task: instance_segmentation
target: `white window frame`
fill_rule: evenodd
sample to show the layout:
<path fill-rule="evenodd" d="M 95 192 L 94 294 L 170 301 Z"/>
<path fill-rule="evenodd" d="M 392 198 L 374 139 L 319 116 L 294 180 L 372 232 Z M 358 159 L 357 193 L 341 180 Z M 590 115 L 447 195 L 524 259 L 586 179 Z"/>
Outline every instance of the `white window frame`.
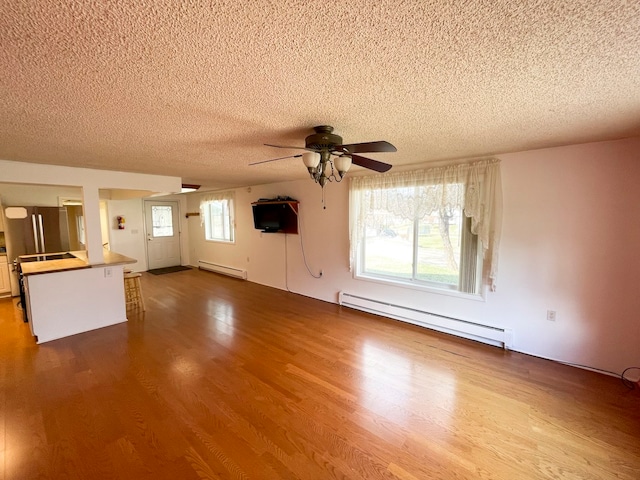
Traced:
<path fill-rule="evenodd" d="M 364 268 L 365 264 L 366 234 L 358 245 L 354 273 L 354 278 L 373 281 L 396 286 L 403 286 L 415 289 L 476 299 L 485 297 L 482 281 L 482 268 L 483 264 L 482 249 L 478 247 L 478 241 L 477 236 L 468 231 L 464 234 L 473 242 L 463 242 L 461 249 L 468 248 L 471 255 L 475 249 L 473 270 L 469 268 L 463 268 L 462 262 L 467 256 L 463 250 L 460 254 L 460 276 L 466 272 L 474 277 L 468 280 L 475 283 L 473 292 L 465 292 L 461 288 L 462 277 L 457 285 L 449 284 L 442 282 L 430 281 L 417 278 L 418 265 L 416 263 L 418 255 L 418 227 L 420 222 L 420 218 L 413 218 L 412 258 L 412 269 L 411 278 L 407 278 L 379 273 L 366 272 Z M 470 220 L 464 216 L 462 211 L 462 228 L 468 230 Z"/>
<path fill-rule="evenodd" d="M 379 281 L 396 285 L 405 285 L 412 288 L 426 289 L 469 297 L 482 298 L 488 286 L 492 292 L 496 289 L 502 214 L 502 195 L 500 175 L 500 160 L 495 157 L 479 160 L 436 166 L 419 170 L 402 170 L 398 172 L 366 176 L 355 176 L 350 178 L 349 201 L 350 268 L 355 278 Z M 443 208 L 460 207 L 470 222 L 464 225 L 477 236 L 476 249 L 467 250 L 467 258 L 477 256 L 483 259 L 475 263 L 476 268 L 466 269 L 462 267 L 460 272 L 468 281 L 459 281 L 456 290 L 431 286 L 413 281 L 406 282 L 404 278 L 366 273 L 362 272 L 362 245 L 366 238 L 366 217 L 381 211 L 389 211 L 392 215 L 407 219 L 423 218 L 428 212 Z M 433 186 L 433 191 L 406 191 L 407 186 L 421 188 Z M 460 259 L 463 264 L 465 253 L 464 249 Z M 463 188 L 452 188 L 460 184 Z M 372 193 L 365 197 L 367 191 Z M 402 192 L 395 194 L 396 189 Z M 465 293 L 472 290 L 476 293 Z"/>
<path fill-rule="evenodd" d="M 235 243 L 235 209 L 233 192 L 224 192 L 217 194 L 209 195 L 201 199 L 200 207 L 201 217 L 201 224 L 203 228 L 203 233 L 206 241 L 231 244 Z M 216 204 L 221 204 L 222 208 L 222 214 L 218 216 L 218 223 L 222 226 L 222 231 L 220 235 L 216 235 L 213 229 L 212 207 Z"/>

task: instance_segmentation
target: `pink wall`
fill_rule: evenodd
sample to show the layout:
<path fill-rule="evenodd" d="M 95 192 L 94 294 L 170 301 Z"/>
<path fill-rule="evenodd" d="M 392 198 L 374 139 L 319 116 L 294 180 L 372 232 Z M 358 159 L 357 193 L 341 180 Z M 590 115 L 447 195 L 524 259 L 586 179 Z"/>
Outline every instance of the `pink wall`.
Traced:
<path fill-rule="evenodd" d="M 322 209 L 320 188 L 307 180 L 237 190 L 237 243 L 229 247 L 204 241 L 197 221 L 189 220 L 191 263 L 205 259 L 248 270 L 249 280 L 336 303 L 337 293 L 343 290 L 450 316 L 510 327 L 514 332 L 514 350 L 571 363 L 620 372 L 627 366 L 640 364 L 640 296 L 636 277 L 640 272 L 640 257 L 633 248 L 640 243 L 640 176 L 640 138 L 626 140 L 586 144 L 501 155 L 504 198 L 504 213 L 498 290 L 475 300 L 385 285 L 354 279 L 348 269 L 348 182 L 326 186 L 327 210 Z M 303 263 L 299 235 L 263 234 L 253 229 L 250 204 L 255 199 L 286 194 L 299 200 L 302 236 L 308 264 L 315 275 L 321 268 L 325 274 L 320 280 L 309 275 Z M 198 209 L 198 195 L 189 196 L 189 212 Z M 556 322 L 546 320 L 546 310 L 556 310 Z"/>
<path fill-rule="evenodd" d="M 619 371 L 627 366 L 640 364 L 640 300 L 637 277 L 640 272 L 640 257 L 634 249 L 640 239 L 640 140 L 596 143 L 503 155 L 504 222 L 501 255 L 501 288 L 494 315 L 504 319 L 513 312 L 518 316 L 511 321 L 517 331 L 517 344 L 521 350 L 542 356 Z M 557 322 L 546 321 L 546 309 L 557 310 Z"/>

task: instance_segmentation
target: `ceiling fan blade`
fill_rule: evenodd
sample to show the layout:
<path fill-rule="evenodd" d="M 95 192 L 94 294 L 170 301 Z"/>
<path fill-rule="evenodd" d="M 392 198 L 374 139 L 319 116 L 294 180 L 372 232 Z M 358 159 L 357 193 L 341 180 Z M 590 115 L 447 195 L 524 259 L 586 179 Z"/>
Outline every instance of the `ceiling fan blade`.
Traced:
<path fill-rule="evenodd" d="M 255 165 L 272 162 L 275 161 L 290 158 L 298 158 L 304 156 L 301 154 L 297 154 L 295 155 L 291 155 L 283 157 L 276 158 L 262 161 L 251 163 L 250 162 L 249 166 Z"/>
<path fill-rule="evenodd" d="M 351 155 L 352 161 L 353 164 L 369 169 L 373 170 L 380 173 L 386 172 L 392 168 L 392 165 L 375 160 L 357 155 Z"/>
<path fill-rule="evenodd" d="M 341 151 L 345 150 L 350 153 L 363 153 L 386 152 L 396 152 L 397 148 L 393 145 L 388 142 L 384 141 L 377 141 L 375 142 L 369 142 L 353 144 L 343 145 L 338 145 L 333 148 L 336 150 Z"/>
<path fill-rule="evenodd" d="M 302 150 L 316 151 L 316 150 L 304 147 L 294 146 L 285 146 L 269 144 L 265 144 L 263 145 L 268 146 L 278 148 L 297 149 Z"/>

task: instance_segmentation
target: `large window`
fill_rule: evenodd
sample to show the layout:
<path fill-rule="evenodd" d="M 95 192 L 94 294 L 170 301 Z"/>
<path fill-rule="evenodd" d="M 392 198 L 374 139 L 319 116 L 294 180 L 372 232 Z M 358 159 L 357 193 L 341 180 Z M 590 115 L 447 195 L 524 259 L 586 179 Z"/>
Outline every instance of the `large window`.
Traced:
<path fill-rule="evenodd" d="M 351 228 L 351 263 L 358 277 L 476 294 L 480 292 L 484 273 L 484 280 L 494 288 L 497 269 L 497 249 L 500 223 L 499 164 L 497 159 L 396 174 L 352 178 L 350 192 Z"/>
<path fill-rule="evenodd" d="M 226 242 L 234 242 L 234 217 L 233 192 L 225 192 L 223 193 L 210 195 L 202 199 L 200 207 L 202 222 L 204 226 L 205 236 L 206 240 Z"/>
<path fill-rule="evenodd" d="M 483 261 L 477 254 L 477 236 L 470 232 L 470 223 L 459 206 L 445 206 L 429 212 L 417 212 L 413 210 L 406 212 L 395 212 L 380 208 L 373 211 L 363 219 L 365 232 L 360 244 L 358 268 L 359 274 L 376 278 L 410 282 L 414 284 L 461 291 L 468 293 L 475 293 L 479 290 L 478 273 Z M 437 188 L 431 185 L 421 187 L 388 189 L 387 194 L 400 196 L 407 203 L 413 198 L 430 194 L 419 190 L 427 190 Z M 372 191 L 364 191 L 361 199 L 365 202 L 371 202 Z M 461 184 L 453 188 L 464 188 Z"/>

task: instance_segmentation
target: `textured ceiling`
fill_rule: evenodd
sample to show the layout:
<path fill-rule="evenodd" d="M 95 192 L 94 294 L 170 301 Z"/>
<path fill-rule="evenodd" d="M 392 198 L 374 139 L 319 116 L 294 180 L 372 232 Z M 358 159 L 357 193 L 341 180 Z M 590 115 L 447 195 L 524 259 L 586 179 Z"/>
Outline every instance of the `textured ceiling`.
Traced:
<path fill-rule="evenodd" d="M 0 149 L 1 159 L 182 176 L 185 182 L 217 187 L 249 185 L 305 177 L 306 171 L 297 158 L 248 167 L 249 163 L 299 152 L 263 146 L 267 143 L 302 146 L 313 125 L 332 124 L 347 143 L 386 140 L 398 147 L 398 152 L 369 156 L 398 166 L 454 158 L 465 158 L 551 146 L 640 135 L 640 2 L 615 0 L 548 1 L 478 0 L 340 0 L 220 0 L 216 1 L 102 0 L 98 2 L 59 0 L 1 0 L 0 7 Z"/>

